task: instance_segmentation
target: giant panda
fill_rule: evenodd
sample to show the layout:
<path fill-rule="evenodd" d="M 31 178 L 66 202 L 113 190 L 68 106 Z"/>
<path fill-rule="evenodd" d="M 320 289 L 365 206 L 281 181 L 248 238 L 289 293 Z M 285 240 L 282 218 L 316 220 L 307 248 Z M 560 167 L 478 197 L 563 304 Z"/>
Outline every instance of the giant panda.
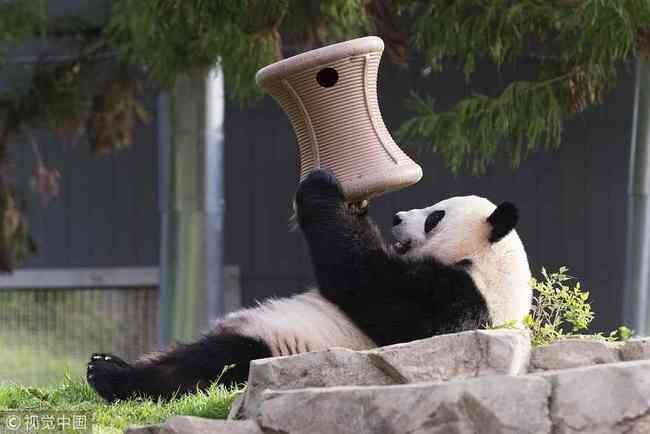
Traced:
<path fill-rule="evenodd" d="M 195 342 L 176 346 L 166 351 L 145 356 L 131 364 L 111 354 L 93 354 L 87 366 L 87 382 L 108 402 L 137 395 L 154 398 L 164 398 L 206 387 L 217 379 L 224 383 L 243 382 L 248 378 L 249 362 L 254 359 L 320 350 L 336 346 L 362 350 L 448 333 L 479 328 L 487 324 L 522 319 L 531 307 L 530 271 L 525 250 L 514 228 L 518 220 L 517 208 L 507 202 L 496 206 L 486 199 L 475 196 L 453 197 L 426 208 L 400 212 L 394 216 L 392 232 L 396 242 L 387 246 L 363 207 L 347 205 L 336 177 L 328 170 L 316 170 L 300 183 L 295 198 L 298 224 L 308 244 L 318 288 L 289 298 L 272 299 L 255 307 L 234 312 L 217 321 L 213 328 Z M 224 366 L 235 364 L 221 376 Z"/>

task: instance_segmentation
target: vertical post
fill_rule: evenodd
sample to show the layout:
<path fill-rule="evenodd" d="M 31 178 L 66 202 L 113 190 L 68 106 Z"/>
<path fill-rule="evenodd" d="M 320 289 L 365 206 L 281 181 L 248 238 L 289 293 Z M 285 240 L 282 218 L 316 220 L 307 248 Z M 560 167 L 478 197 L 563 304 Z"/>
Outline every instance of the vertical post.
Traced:
<path fill-rule="evenodd" d="M 640 59 L 637 62 L 632 142 L 629 168 L 628 211 L 624 287 L 624 306 L 623 319 L 624 323 L 640 334 L 646 336 L 650 331 L 650 310 L 648 305 L 650 301 L 650 204 L 649 200 L 650 186 L 650 62 Z"/>
<path fill-rule="evenodd" d="M 223 175 L 223 144 L 224 100 L 223 77 L 220 67 L 179 78 L 172 91 L 159 95 L 159 122 L 158 126 L 160 154 L 159 173 L 161 224 L 160 269 L 160 326 L 159 345 L 166 345 L 173 341 L 186 341 L 194 338 L 209 326 L 209 322 L 224 313 L 223 286 L 223 216 L 224 212 Z"/>

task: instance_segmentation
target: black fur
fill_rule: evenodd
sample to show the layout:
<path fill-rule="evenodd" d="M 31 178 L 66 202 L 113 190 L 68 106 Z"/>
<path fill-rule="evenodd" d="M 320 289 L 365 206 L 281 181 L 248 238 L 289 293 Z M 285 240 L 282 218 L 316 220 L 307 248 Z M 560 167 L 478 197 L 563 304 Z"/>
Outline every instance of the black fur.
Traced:
<path fill-rule="evenodd" d="M 433 228 L 435 228 L 445 215 L 445 211 L 441 210 L 437 210 L 429 214 L 426 219 L 425 222 L 424 232 L 428 234 Z"/>
<path fill-rule="evenodd" d="M 493 243 L 499 241 L 509 233 L 516 225 L 519 218 L 519 214 L 517 209 L 511 202 L 502 202 L 497 208 L 488 218 L 488 222 L 492 225 L 492 231 L 488 241 Z"/>
<path fill-rule="evenodd" d="M 167 352 L 145 358 L 130 364 L 111 354 L 94 354 L 87 365 L 87 381 L 108 403 L 137 396 L 167 399 L 176 394 L 182 394 L 205 388 L 218 379 L 224 384 L 241 383 L 247 381 L 250 361 L 271 356 L 271 351 L 265 343 L 255 339 L 238 335 L 208 334 L 194 343 L 177 345 Z M 235 365 L 219 378 L 224 366 Z"/>
<path fill-rule="evenodd" d="M 415 261 L 406 260 L 386 247 L 376 227 L 366 215 L 366 203 L 346 205 L 339 183 L 329 171 L 318 170 L 309 175 L 300 185 L 296 194 L 297 219 L 307 241 L 320 291 L 324 297 L 339 307 L 357 326 L 380 346 L 413 340 L 439 334 L 477 328 L 490 321 L 486 303 L 467 271 L 471 261 L 462 261 L 452 266 L 443 265 L 432 258 Z M 219 380 L 223 383 L 241 382 L 247 380 L 250 360 L 271 356 L 271 351 L 264 342 L 222 330 L 216 330 L 193 344 L 180 345 L 164 353 L 129 364 L 113 355 L 93 355 L 88 365 L 87 379 L 99 394 L 110 402 L 138 395 L 156 398 L 167 398 L 177 393 L 185 393 L 207 386 L 218 378 L 224 365 L 236 364 Z"/>
<path fill-rule="evenodd" d="M 377 228 L 368 217 L 355 215 L 349 212 L 338 182 L 330 172 L 321 170 L 311 173 L 299 187 L 296 197 L 298 222 L 306 238 L 321 294 L 344 311 L 355 324 L 380 346 L 413 340 L 439 334 L 477 328 L 490 321 L 486 303 L 466 269 L 469 264 L 462 261 L 458 266 L 443 265 L 431 257 L 417 261 L 404 259 L 386 247 Z"/>

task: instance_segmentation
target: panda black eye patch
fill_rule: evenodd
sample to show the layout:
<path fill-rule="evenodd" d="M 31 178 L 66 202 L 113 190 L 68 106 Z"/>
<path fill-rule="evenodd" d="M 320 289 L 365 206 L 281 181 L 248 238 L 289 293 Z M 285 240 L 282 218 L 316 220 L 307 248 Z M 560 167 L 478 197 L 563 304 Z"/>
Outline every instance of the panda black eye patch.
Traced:
<path fill-rule="evenodd" d="M 428 215 L 425 221 L 424 230 L 427 234 L 434 228 L 436 227 L 438 223 L 442 220 L 445 214 L 445 211 L 439 210 L 433 212 Z"/>

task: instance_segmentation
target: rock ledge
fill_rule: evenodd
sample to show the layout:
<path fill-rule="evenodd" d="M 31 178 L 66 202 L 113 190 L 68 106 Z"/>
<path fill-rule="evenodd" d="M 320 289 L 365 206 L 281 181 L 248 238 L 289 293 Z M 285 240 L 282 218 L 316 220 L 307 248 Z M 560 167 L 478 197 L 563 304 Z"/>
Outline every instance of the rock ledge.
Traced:
<path fill-rule="evenodd" d="M 247 391 L 238 398 L 228 418 L 245 420 L 214 421 L 189 417 L 173 417 L 161 425 L 128 429 L 128 433 L 231 433 L 236 434 L 285 433 L 401 433 L 405 432 L 496 433 L 650 433 L 650 339 L 636 339 L 620 344 L 584 339 L 569 339 L 531 350 L 527 333 L 516 330 L 481 330 L 442 336 L 365 351 L 352 351 L 340 348 L 288 357 L 270 358 L 252 362 Z"/>

